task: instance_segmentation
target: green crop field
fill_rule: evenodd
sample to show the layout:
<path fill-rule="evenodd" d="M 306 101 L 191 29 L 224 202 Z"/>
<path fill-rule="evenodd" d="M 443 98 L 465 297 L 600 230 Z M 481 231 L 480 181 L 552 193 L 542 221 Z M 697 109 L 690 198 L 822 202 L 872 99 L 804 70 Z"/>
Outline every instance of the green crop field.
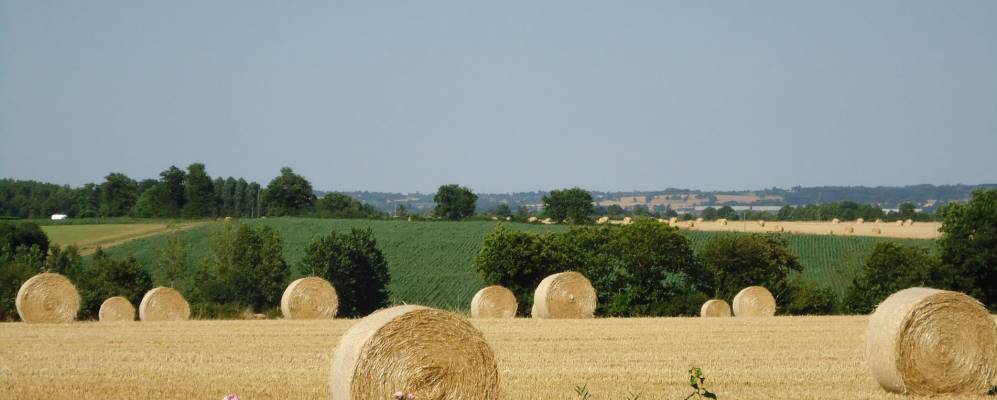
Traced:
<path fill-rule="evenodd" d="M 248 224 L 265 224 L 281 231 L 285 240 L 285 257 L 292 266 L 293 275 L 299 276 L 298 263 L 310 242 L 331 231 L 347 231 L 351 228 L 371 228 L 386 256 L 392 277 L 391 289 L 393 302 L 398 303 L 418 304 L 454 310 L 467 310 L 473 294 L 485 284 L 473 269 L 472 262 L 479 250 L 483 236 L 495 228 L 498 223 L 487 221 L 445 222 L 423 222 L 286 218 L 245 220 Z M 876 242 L 890 241 L 919 246 L 932 246 L 933 240 L 900 239 L 842 236 L 785 234 L 790 247 L 799 257 L 805 268 L 803 277 L 833 288 L 840 293 L 846 288 L 855 272 L 860 268 Z M 111 248 L 107 252 L 115 256 L 134 256 L 147 268 L 151 270 L 157 282 L 161 279 L 155 267 L 159 252 L 166 238 L 161 235 L 134 240 Z M 211 231 L 218 228 L 218 223 L 210 223 L 181 232 L 192 244 L 191 252 L 195 261 L 209 257 L 208 240 Z M 568 230 L 565 226 L 552 226 L 506 223 L 510 228 L 534 232 L 554 232 Z M 694 249 L 699 249 L 710 236 L 734 233 L 682 231 L 692 242 Z"/>

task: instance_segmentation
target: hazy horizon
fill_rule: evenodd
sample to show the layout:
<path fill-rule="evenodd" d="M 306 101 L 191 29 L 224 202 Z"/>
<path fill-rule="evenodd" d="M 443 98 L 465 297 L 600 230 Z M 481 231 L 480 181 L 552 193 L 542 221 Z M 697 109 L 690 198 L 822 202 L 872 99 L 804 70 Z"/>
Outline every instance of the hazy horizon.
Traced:
<path fill-rule="evenodd" d="M 661 190 L 669 187 L 699 190 L 753 190 L 799 186 L 900 186 L 918 184 L 981 184 L 997 180 L 997 1 L 804 3 L 786 1 L 702 3 L 645 2 L 620 4 L 519 2 L 498 4 L 432 3 L 156 3 L 1 2 L 0 11 L 0 176 L 74 185 L 101 181 L 109 172 L 122 172 L 135 179 L 154 178 L 167 167 L 203 161 L 212 177 L 236 176 L 266 184 L 285 164 L 310 180 L 316 190 L 432 193 L 441 184 L 458 183 L 483 193 L 525 192 L 578 186 L 597 191 Z"/>

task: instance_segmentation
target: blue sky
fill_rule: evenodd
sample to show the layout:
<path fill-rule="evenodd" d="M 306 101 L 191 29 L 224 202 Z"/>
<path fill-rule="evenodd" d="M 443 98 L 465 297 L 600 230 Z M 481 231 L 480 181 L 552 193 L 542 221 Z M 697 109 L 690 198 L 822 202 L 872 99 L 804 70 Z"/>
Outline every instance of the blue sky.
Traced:
<path fill-rule="evenodd" d="M 433 191 L 442 183 L 459 183 L 483 192 L 543 190 L 577 185 L 598 191 L 665 188 L 742 189 L 800 185 L 884 185 L 997 182 L 997 1 L 711 2 L 421 2 L 41 2 L 0 0 L 0 176 L 79 185 L 115 171 L 137 178 L 155 177 L 168 166 L 204 162 L 213 176 L 241 176 L 265 183 L 287 164 L 324 190 Z"/>

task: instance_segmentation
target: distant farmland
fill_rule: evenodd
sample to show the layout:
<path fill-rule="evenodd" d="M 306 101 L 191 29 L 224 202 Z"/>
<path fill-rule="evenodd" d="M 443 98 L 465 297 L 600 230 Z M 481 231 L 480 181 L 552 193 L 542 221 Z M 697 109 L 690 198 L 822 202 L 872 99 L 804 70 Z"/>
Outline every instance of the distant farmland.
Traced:
<path fill-rule="evenodd" d="M 337 220 L 294 218 L 246 220 L 249 224 L 265 224 L 280 230 L 285 237 L 285 256 L 295 276 L 301 275 L 297 265 L 309 243 L 330 231 L 347 231 L 351 228 L 371 228 L 385 253 L 392 276 L 391 289 L 393 302 L 424 305 L 466 312 L 473 294 L 485 284 L 473 268 L 472 261 L 479 251 L 482 238 L 496 227 L 497 222 L 481 221 L 451 222 L 418 222 L 363 220 Z M 855 273 L 862 265 L 875 243 L 885 241 L 928 247 L 933 244 L 933 240 L 901 239 L 846 236 L 784 234 L 792 251 L 798 255 L 805 268 L 803 277 L 834 289 L 840 294 L 846 289 Z M 136 240 L 110 248 L 107 252 L 115 256 L 134 256 L 157 277 L 156 260 L 166 237 L 160 235 Z M 208 236 L 219 224 L 210 223 L 180 233 L 192 242 L 192 259 L 196 262 L 208 258 Z M 682 234 L 688 237 L 697 251 L 711 236 L 735 233 L 682 230 Z M 507 224 L 510 228 L 534 232 L 551 232 L 568 230 L 567 226 L 551 225 Z"/>

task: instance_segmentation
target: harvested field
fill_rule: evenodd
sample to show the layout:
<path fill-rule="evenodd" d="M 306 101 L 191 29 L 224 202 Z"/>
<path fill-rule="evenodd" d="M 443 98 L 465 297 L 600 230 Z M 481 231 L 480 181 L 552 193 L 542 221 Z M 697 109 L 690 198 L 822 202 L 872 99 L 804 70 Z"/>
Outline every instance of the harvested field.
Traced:
<path fill-rule="evenodd" d="M 726 224 L 716 221 L 709 221 L 697 222 L 692 228 L 687 221 L 674 224 L 679 228 L 702 231 L 724 231 L 729 232 L 780 233 L 856 236 L 886 237 L 912 239 L 935 239 L 941 237 L 940 229 L 942 224 L 938 222 L 917 222 L 909 226 L 900 226 L 894 223 L 858 223 L 854 221 L 843 221 L 836 224 L 831 222 L 805 221 L 769 221 L 762 225 L 755 221 L 730 221 Z"/>
<path fill-rule="evenodd" d="M 688 394 L 685 371 L 692 365 L 703 367 L 708 386 L 723 399 L 791 398 L 796 399 L 899 399 L 904 397 L 885 392 L 871 376 L 864 360 L 864 339 L 868 316 L 780 317 L 760 319 L 722 319 L 676 318 L 560 320 L 472 320 L 494 348 L 498 362 L 502 399 L 574 399 L 573 386 L 586 383 L 597 399 L 617 399 L 639 391 L 643 398 L 683 398 Z M 219 398 L 233 391 L 245 399 L 288 398 L 328 398 L 331 359 L 340 337 L 356 320 L 270 321 L 196 321 L 161 323 L 80 323 L 57 325 L 0 324 L 0 398 L 93 399 L 116 398 Z"/>
<path fill-rule="evenodd" d="M 83 225 L 48 225 L 41 227 L 52 243 L 64 246 L 74 244 L 80 249 L 80 253 L 84 255 L 92 253 L 99 247 L 107 248 L 127 242 L 131 240 L 152 236 L 167 232 L 172 228 L 179 229 L 186 229 L 202 224 L 200 223 L 186 223 L 173 226 L 165 223 L 158 223 L 154 224 L 105 224 Z"/>

